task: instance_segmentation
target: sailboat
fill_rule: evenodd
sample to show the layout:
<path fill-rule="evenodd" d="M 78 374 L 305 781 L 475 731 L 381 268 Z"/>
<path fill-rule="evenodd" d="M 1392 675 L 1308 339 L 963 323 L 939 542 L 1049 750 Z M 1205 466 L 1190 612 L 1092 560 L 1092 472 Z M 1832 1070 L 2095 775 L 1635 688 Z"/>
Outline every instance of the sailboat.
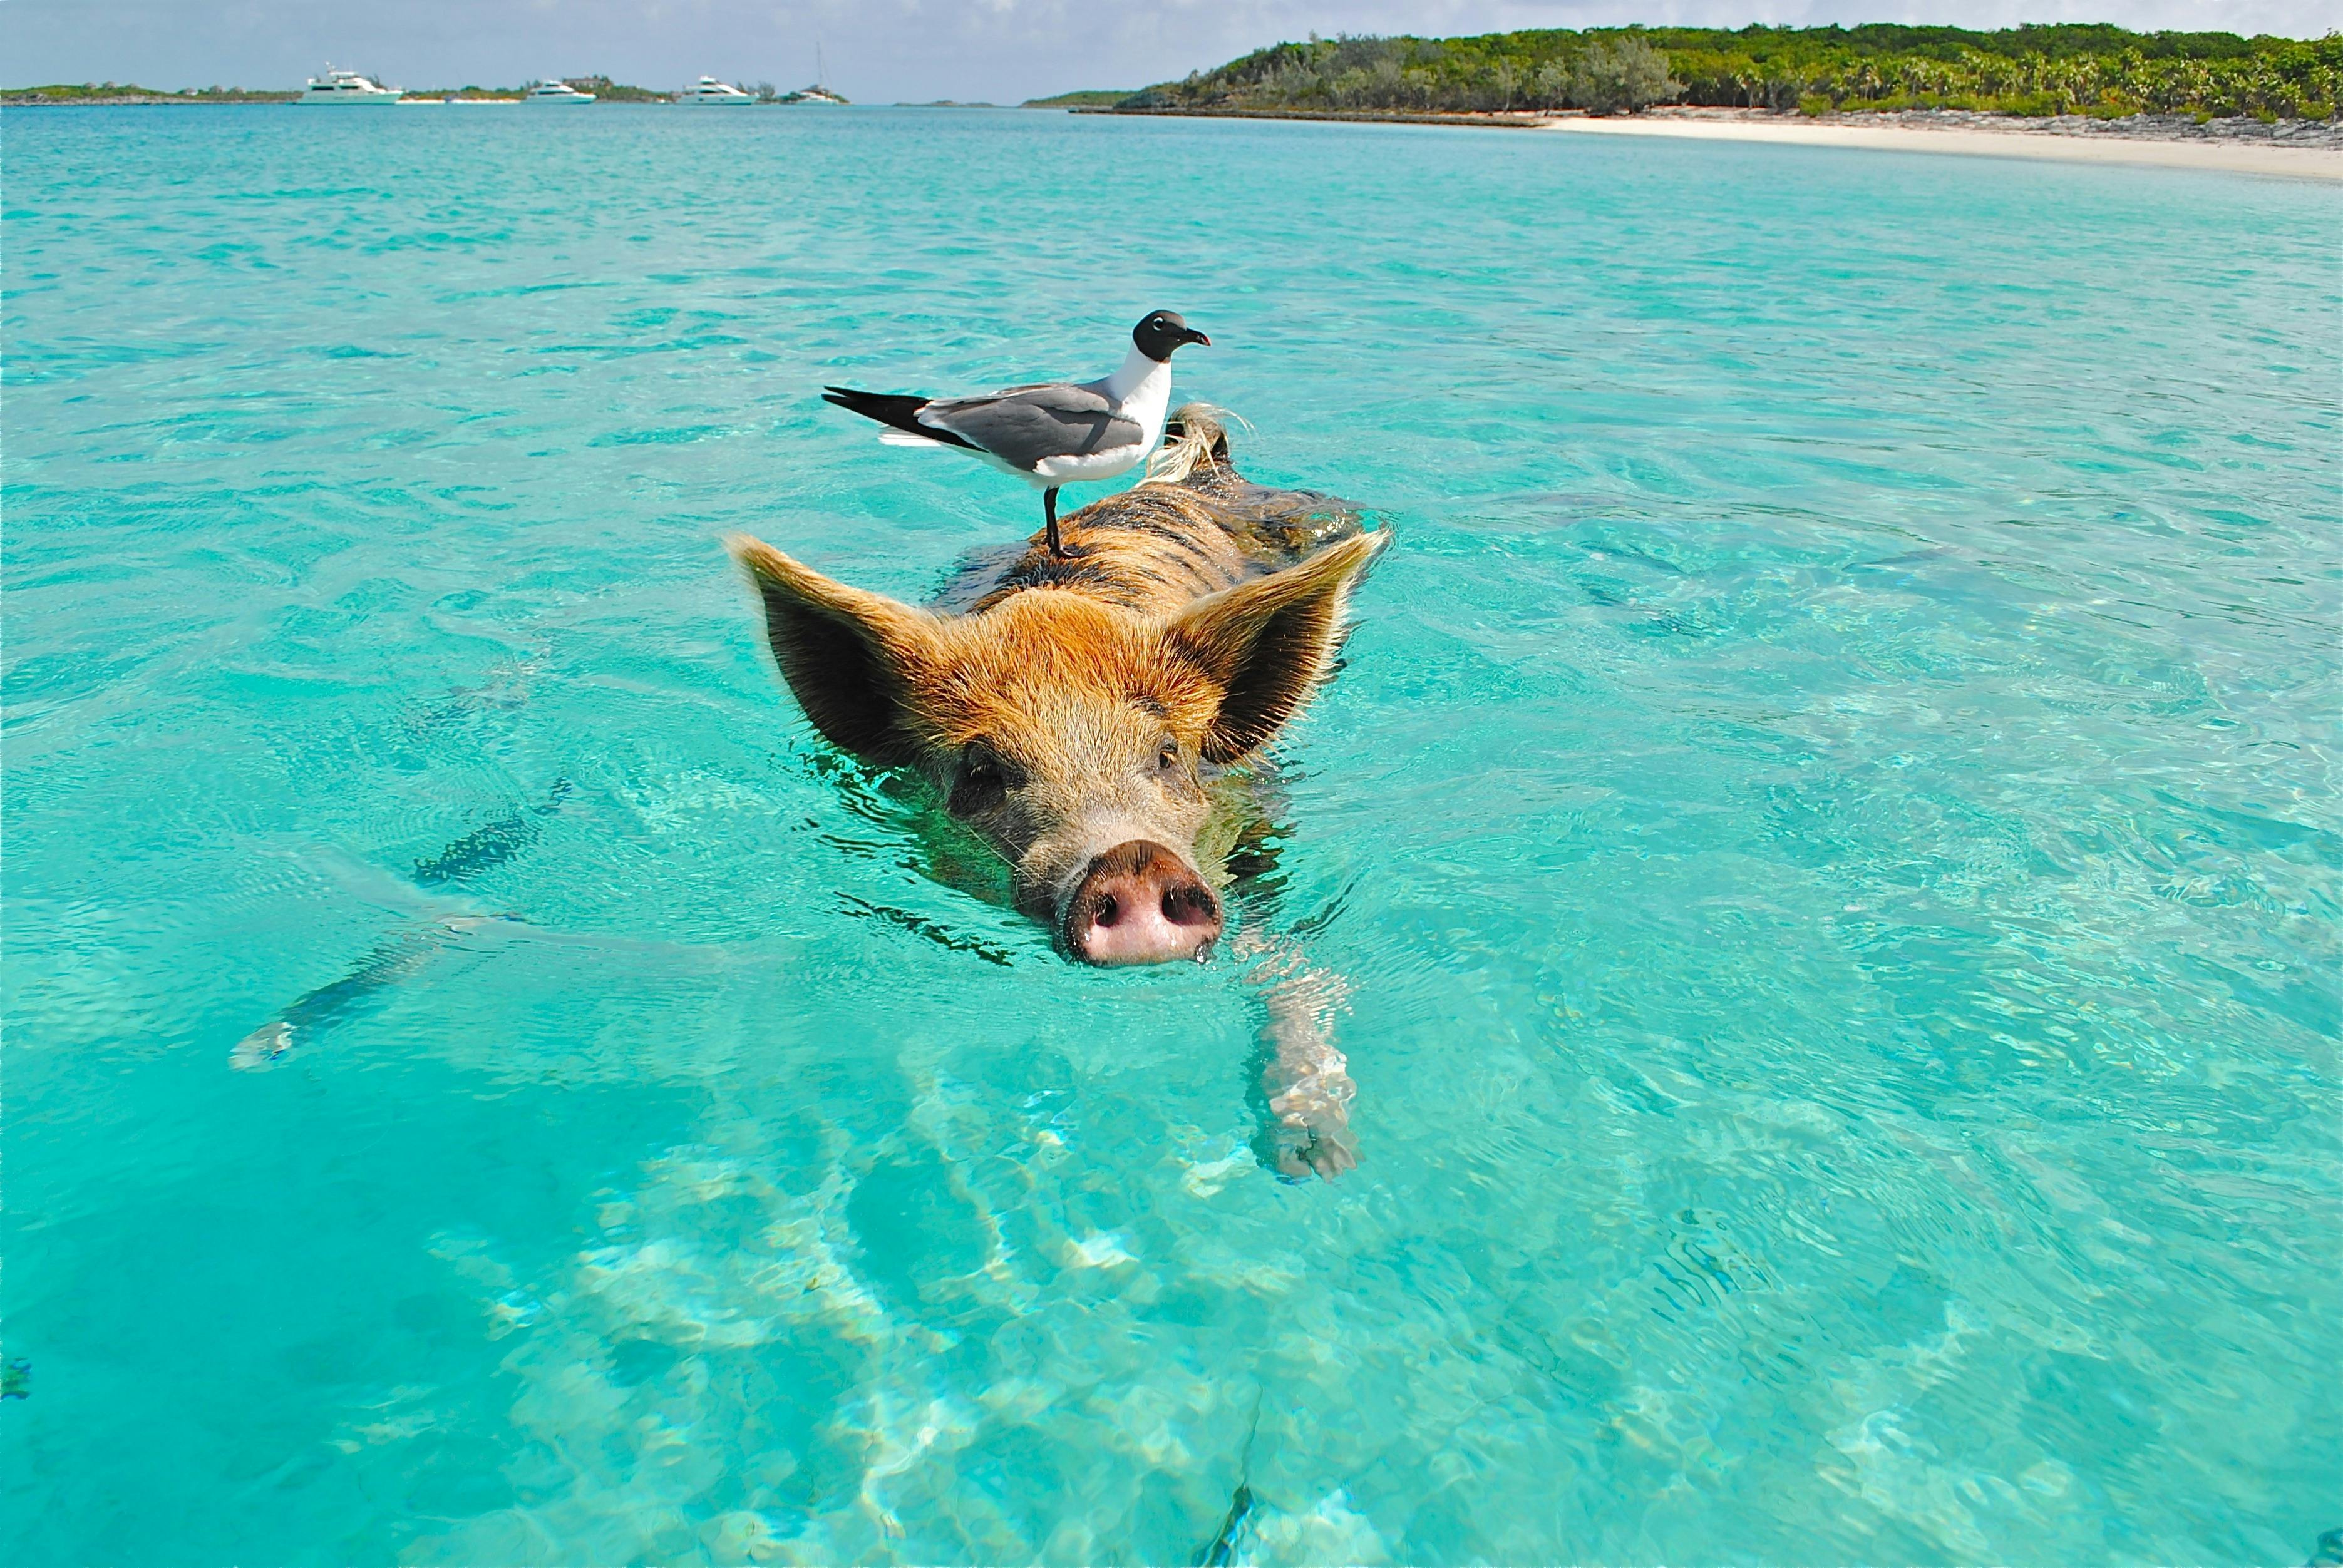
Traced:
<path fill-rule="evenodd" d="M 815 84 L 781 95 L 777 101 L 784 105 L 804 104 L 842 106 L 849 102 L 846 98 L 822 84 L 827 78 L 826 61 L 823 56 L 821 45 L 817 44 L 817 79 Z"/>

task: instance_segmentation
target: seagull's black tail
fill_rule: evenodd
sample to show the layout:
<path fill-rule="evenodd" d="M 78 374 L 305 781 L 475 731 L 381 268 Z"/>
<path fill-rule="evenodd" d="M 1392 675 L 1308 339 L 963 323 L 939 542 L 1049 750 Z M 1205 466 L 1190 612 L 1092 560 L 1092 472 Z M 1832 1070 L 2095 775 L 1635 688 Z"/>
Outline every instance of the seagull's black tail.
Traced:
<path fill-rule="evenodd" d="M 823 400 L 875 421 L 941 444 L 969 447 L 973 444 L 949 431 L 921 424 L 916 416 L 930 400 L 913 395 L 888 395 L 830 386 L 824 390 Z"/>

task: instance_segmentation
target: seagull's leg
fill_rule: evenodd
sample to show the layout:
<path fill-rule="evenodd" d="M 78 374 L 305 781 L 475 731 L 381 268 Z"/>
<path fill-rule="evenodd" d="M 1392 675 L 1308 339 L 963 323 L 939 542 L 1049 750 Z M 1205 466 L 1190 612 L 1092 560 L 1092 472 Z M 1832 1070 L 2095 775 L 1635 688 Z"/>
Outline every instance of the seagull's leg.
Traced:
<path fill-rule="evenodd" d="M 1043 491 L 1047 544 L 1051 557 L 1061 559 L 1070 558 L 1061 542 L 1056 509 L 1059 487 L 1050 487 Z"/>

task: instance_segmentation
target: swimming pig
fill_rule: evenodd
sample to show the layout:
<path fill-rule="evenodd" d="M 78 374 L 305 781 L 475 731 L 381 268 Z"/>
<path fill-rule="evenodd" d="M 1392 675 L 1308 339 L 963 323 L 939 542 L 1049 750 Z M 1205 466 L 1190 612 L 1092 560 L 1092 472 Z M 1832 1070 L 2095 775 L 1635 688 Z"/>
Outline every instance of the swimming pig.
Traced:
<path fill-rule="evenodd" d="M 1222 930 L 1223 858 L 1246 817 L 1227 772 L 1256 756 L 1330 673 L 1344 636 L 1346 598 L 1389 536 L 1361 531 L 1356 515 L 1319 495 L 1265 490 L 1243 481 L 1228 463 L 1225 434 L 1202 408 L 1189 407 L 1151 481 L 1075 512 L 1063 525 L 1071 558 L 1053 558 L 1038 534 L 1011 562 L 976 566 L 934 608 L 920 608 L 836 582 L 752 538 L 729 541 L 761 598 L 769 641 L 782 675 L 812 723 L 836 746 L 870 763 L 924 773 L 951 813 L 992 846 L 1011 867 L 1018 905 L 1049 925 L 1068 957 L 1106 966 L 1205 957 Z"/>
<path fill-rule="evenodd" d="M 729 541 L 758 593 L 780 673 L 823 736 L 866 762 L 923 773 L 948 809 L 1005 859 L 1019 905 L 1047 924 L 1069 958 L 1108 966 L 1205 957 L 1221 936 L 1232 849 L 1269 838 L 1253 761 L 1332 670 L 1344 636 L 1347 598 L 1389 538 L 1323 495 L 1268 490 L 1244 481 L 1229 463 L 1225 435 L 1209 409 L 1195 404 L 1176 413 L 1149 480 L 1063 520 L 1069 557 L 1052 557 L 1042 537 L 970 562 L 936 604 L 922 609 L 833 581 L 754 538 Z M 1261 1157 L 1286 1179 L 1338 1175 L 1357 1161 L 1347 1114 L 1356 1091 L 1330 1031 L 1346 990 L 1340 978 L 1311 967 L 1294 943 L 1252 930 L 1240 947 L 1269 1010 L 1258 1066 Z"/>

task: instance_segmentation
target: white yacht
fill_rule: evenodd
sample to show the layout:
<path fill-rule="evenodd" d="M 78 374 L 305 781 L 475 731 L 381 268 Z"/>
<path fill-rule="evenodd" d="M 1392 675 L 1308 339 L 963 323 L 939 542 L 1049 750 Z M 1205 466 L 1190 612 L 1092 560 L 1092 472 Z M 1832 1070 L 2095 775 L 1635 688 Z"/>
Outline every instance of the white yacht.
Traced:
<path fill-rule="evenodd" d="M 588 105 L 596 102 L 596 95 L 578 90 L 558 78 L 548 77 L 530 86 L 523 100 L 529 105 Z"/>
<path fill-rule="evenodd" d="M 696 84 L 682 90 L 675 100 L 678 104 L 709 106 L 752 106 L 758 101 L 752 95 L 709 76 L 701 75 Z"/>
<path fill-rule="evenodd" d="M 304 92 L 296 102 L 306 105 L 314 104 L 355 106 L 361 105 L 390 105 L 398 103 L 402 96 L 401 89 L 386 86 L 357 72 L 333 69 L 329 65 L 325 77 L 308 79 Z"/>

